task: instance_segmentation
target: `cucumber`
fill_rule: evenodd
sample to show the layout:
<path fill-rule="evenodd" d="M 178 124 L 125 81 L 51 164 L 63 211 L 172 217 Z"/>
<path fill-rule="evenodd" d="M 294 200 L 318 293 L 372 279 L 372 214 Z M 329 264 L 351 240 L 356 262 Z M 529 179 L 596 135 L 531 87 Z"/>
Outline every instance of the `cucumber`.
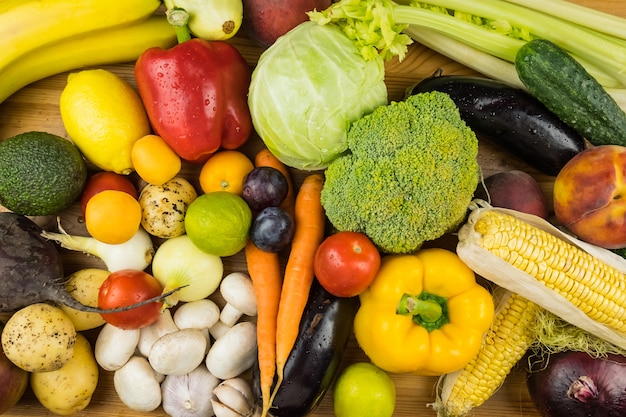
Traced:
<path fill-rule="evenodd" d="M 420 81 L 408 94 L 414 94 L 431 91 L 439 91 L 448 94 L 458 107 L 461 117 L 466 123 L 480 138 L 504 149 L 545 174 L 555 176 L 572 157 L 585 149 L 584 138 L 571 127 L 566 124 L 537 99 L 522 89 L 511 87 L 499 81 L 473 76 L 451 75 L 436 75 Z"/>
<path fill-rule="evenodd" d="M 626 114 L 600 84 L 575 59 L 559 46 L 545 39 L 535 39 L 524 44 L 519 50 L 515 59 L 515 67 L 521 81 L 534 96 L 566 123 L 576 130 L 594 145 L 615 145 L 626 146 Z"/>

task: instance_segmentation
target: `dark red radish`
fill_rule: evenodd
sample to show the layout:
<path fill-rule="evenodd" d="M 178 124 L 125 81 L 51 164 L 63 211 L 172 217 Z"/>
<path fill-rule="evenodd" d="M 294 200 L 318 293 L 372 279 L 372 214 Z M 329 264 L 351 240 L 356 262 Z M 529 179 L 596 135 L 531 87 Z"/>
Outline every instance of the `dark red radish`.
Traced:
<path fill-rule="evenodd" d="M 110 313 L 124 311 L 154 302 L 160 301 L 171 294 L 163 294 L 158 297 L 122 308 L 112 309 L 102 309 L 85 305 L 73 298 L 65 289 L 63 267 L 59 253 L 54 243 L 41 236 L 42 229 L 27 217 L 10 212 L 0 212 L 0 312 L 12 312 L 31 304 L 42 302 L 52 302 L 68 306 L 80 311 L 96 313 Z"/>

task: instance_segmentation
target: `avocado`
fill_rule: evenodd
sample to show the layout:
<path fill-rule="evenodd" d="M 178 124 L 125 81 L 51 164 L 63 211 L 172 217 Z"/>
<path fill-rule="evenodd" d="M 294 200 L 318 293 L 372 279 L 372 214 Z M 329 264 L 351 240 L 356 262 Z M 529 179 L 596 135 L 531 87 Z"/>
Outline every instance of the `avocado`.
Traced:
<path fill-rule="evenodd" d="M 0 203 L 6 208 L 18 214 L 34 216 L 56 214 L 72 204 L 80 195 L 87 179 L 87 168 L 81 153 L 72 142 L 62 137 L 46 132 L 31 131 L 16 135 L 0 142 Z"/>

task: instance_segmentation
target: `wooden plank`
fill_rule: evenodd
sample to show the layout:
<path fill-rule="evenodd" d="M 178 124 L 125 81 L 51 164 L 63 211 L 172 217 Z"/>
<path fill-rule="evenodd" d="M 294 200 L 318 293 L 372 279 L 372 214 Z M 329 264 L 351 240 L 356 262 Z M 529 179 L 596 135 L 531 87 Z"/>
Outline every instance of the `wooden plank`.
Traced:
<path fill-rule="evenodd" d="M 60 74 L 35 83 L 18 92 L 0 106 L 0 140 L 28 130 L 43 130 L 63 136 L 67 136 L 60 118 L 58 106 L 59 95 L 65 84 L 67 74 Z M 407 88 L 441 68 L 447 73 L 471 75 L 472 71 L 419 45 L 412 45 L 410 53 L 403 62 L 391 61 L 386 65 L 386 80 L 391 100 L 400 100 Z M 505 384 L 488 402 L 471 414 L 476 417 L 539 417 L 528 395 L 523 368 L 518 368 L 510 375 Z M 397 388 L 398 396 L 395 417 L 406 417 L 418 415 L 432 416 L 436 414 L 428 405 L 435 400 L 437 377 L 422 377 L 409 374 L 392 375 Z M 88 408 L 74 416 L 121 416 L 138 417 L 143 416 L 166 417 L 162 409 L 149 413 L 140 413 L 130 410 L 120 402 L 113 388 L 112 373 L 102 371 L 98 388 Z M 500 149 L 481 143 L 479 160 L 485 176 L 499 171 L 511 169 L 523 169 L 535 176 L 551 201 L 552 178 L 538 172 Z M 29 389 L 19 404 L 3 415 L 10 417 L 33 416 L 55 416 L 40 405 Z M 574 2 L 626 18 L 626 3 L 622 0 L 576 0 Z M 67 273 L 88 266 L 103 266 L 97 259 L 73 252 L 62 251 Z M 251 66 L 255 64 L 262 50 L 246 39 L 238 37 L 232 41 L 242 53 Z M 80 220 L 79 207 L 75 205 L 63 213 L 62 220 L 70 233 L 81 233 L 85 230 Z M 347 348 L 343 365 L 367 359 L 353 338 Z M 312 417 L 333 417 L 332 402 L 332 393 L 328 393 Z M 106 67 L 134 84 L 132 63 Z M 227 271 L 246 270 L 243 258 L 240 254 L 223 260 Z M 260 140 L 255 136 L 242 149 L 251 156 L 262 147 Z M 186 164 L 183 173 L 197 186 L 198 167 Z M 431 244 L 452 248 L 455 242 L 449 238 Z M 91 331 L 87 333 L 91 341 L 95 340 L 96 331 Z M 303 175 L 294 171 L 297 183 L 301 181 Z"/>

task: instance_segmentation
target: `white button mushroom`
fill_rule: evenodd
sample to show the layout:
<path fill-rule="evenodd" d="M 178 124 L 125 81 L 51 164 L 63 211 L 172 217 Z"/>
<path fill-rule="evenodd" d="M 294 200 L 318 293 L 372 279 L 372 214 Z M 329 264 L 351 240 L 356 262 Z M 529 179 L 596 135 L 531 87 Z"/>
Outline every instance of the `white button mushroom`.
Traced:
<path fill-rule="evenodd" d="M 224 380 L 237 377 L 252 366 L 256 358 L 257 349 L 256 332 L 256 325 L 251 322 L 244 321 L 236 324 L 221 337 L 214 342 L 206 357 L 206 366 L 211 373 L 220 379 Z"/>
<path fill-rule="evenodd" d="M 213 301 L 209 299 L 202 299 L 182 304 L 178 307 L 173 316 L 174 322 L 179 329 L 192 328 L 202 329 L 204 328 L 209 329 L 216 323 L 217 323 L 220 317 L 220 310 L 218 305 Z"/>
<path fill-rule="evenodd" d="M 148 361 L 154 370 L 165 375 L 183 375 L 190 372 L 202 363 L 205 357 L 207 339 L 201 329 L 183 329 L 165 335 L 154 342 L 148 356 Z"/>
<path fill-rule="evenodd" d="M 114 372 L 114 388 L 120 399 L 124 404 L 133 410 L 147 413 L 154 410 L 160 406 L 162 398 L 159 379 L 157 374 L 152 368 L 146 359 L 140 356 L 134 356 L 122 367 Z"/>
<path fill-rule="evenodd" d="M 156 321 L 150 325 L 140 329 L 140 334 L 138 344 L 138 351 L 145 357 L 147 357 L 154 342 L 166 334 L 179 330 L 174 322 L 170 309 L 164 309 Z"/>
<path fill-rule="evenodd" d="M 108 371 L 114 371 L 122 367 L 135 353 L 140 335 L 140 329 L 122 329 L 107 322 L 99 332 L 95 344 L 94 353 L 97 363 L 104 369 Z"/>
<path fill-rule="evenodd" d="M 247 274 L 239 272 L 233 272 L 224 277 L 220 285 L 220 292 L 226 303 L 221 312 L 220 319 L 225 325 L 231 327 L 240 319 L 242 315 L 253 316 L 257 315 L 257 307 L 255 291 L 251 279 Z"/>

